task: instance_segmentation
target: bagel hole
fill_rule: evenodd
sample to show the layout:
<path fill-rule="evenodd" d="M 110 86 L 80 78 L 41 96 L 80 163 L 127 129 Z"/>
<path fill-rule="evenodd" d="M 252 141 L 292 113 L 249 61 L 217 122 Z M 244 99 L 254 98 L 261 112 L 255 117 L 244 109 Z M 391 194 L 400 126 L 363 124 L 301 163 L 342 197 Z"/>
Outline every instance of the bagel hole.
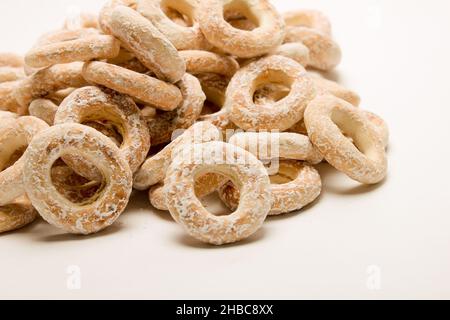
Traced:
<path fill-rule="evenodd" d="M 121 128 L 113 122 L 105 120 L 90 120 L 82 123 L 82 124 L 90 127 L 95 129 L 111 139 L 116 145 L 116 146 L 121 147 L 124 141 L 123 140 L 123 136 Z"/>
<path fill-rule="evenodd" d="M 19 134 L 19 135 L 12 137 L 5 142 L 2 146 L 2 150 L 0 160 L 0 171 L 6 170 L 14 165 L 23 155 L 26 150 L 28 145 L 25 137 Z"/>
<path fill-rule="evenodd" d="M 72 203 L 79 205 L 82 205 L 94 202 L 98 198 L 104 187 L 104 182 L 92 181 L 78 174 L 65 163 L 62 159 L 58 159 L 53 165 L 51 169 L 51 176 L 52 182 L 59 194 Z"/>
<path fill-rule="evenodd" d="M 209 100 L 206 100 L 203 107 L 201 115 L 203 116 L 208 115 L 210 115 L 218 112 L 221 111 L 222 107 L 219 106 L 213 102 Z"/>
<path fill-rule="evenodd" d="M 284 161 L 279 162 L 279 169 L 277 173 L 269 176 L 270 180 L 271 180 L 271 184 L 277 185 L 281 185 L 290 183 L 296 179 L 298 178 L 299 172 L 296 168 L 289 164 L 292 162 L 288 160 Z"/>
<path fill-rule="evenodd" d="M 161 3 L 161 7 L 166 16 L 175 23 L 181 26 L 188 27 L 192 27 L 194 23 L 190 16 L 190 15 L 187 13 L 193 9 L 184 1 L 176 0 L 163 0 Z"/>
<path fill-rule="evenodd" d="M 253 12 L 252 8 L 250 8 L 246 1 L 238 0 L 234 0 L 224 6 L 223 12 L 225 21 L 226 21 L 234 28 L 245 31 L 251 31 L 259 27 L 260 23 L 259 19 Z"/>
<path fill-rule="evenodd" d="M 352 117 L 347 113 L 345 111 L 335 107 L 332 113 L 331 119 L 341 131 L 344 136 L 348 138 L 351 143 L 362 153 L 368 157 L 374 159 L 376 158 L 376 153 L 372 145 L 371 139 L 362 122 Z"/>

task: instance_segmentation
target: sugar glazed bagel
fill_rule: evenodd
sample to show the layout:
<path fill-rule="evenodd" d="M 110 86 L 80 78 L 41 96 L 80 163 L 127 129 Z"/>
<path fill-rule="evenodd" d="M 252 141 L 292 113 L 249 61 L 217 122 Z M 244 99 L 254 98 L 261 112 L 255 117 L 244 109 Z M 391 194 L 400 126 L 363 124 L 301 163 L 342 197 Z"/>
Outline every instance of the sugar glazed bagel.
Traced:
<path fill-rule="evenodd" d="M 347 102 L 330 95 L 319 96 L 309 104 L 305 114 L 305 123 L 311 140 L 328 162 L 336 168 L 355 180 L 365 184 L 374 184 L 378 183 L 384 179 L 387 173 L 387 160 L 385 150 L 385 146 L 379 133 L 372 124 L 362 110 L 356 108 Z M 352 138 L 353 144 L 344 134 Z"/>
<path fill-rule="evenodd" d="M 228 87 L 225 108 L 231 110 L 230 118 L 240 128 L 246 130 L 276 130 L 284 131 L 288 129 L 298 122 L 303 119 L 304 112 L 309 102 L 314 98 L 315 94 L 313 83 L 303 67 L 293 60 L 280 56 L 271 56 L 252 63 L 238 71 L 231 81 Z M 269 83 L 278 83 L 286 85 L 290 87 L 290 93 L 283 99 L 272 104 L 264 105 L 256 105 L 253 98 L 256 90 L 263 85 Z"/>
<path fill-rule="evenodd" d="M 167 169 L 171 162 L 173 157 L 177 154 L 179 148 L 186 144 L 200 143 L 220 140 L 221 136 L 221 133 L 217 127 L 207 122 L 198 122 L 187 130 L 180 136 L 179 136 L 161 151 L 157 154 L 147 159 L 134 177 L 134 188 L 138 190 L 145 190 L 154 185 L 164 180 Z"/>
<path fill-rule="evenodd" d="M 36 99 L 31 103 L 29 107 L 29 111 L 30 115 L 38 118 L 44 121 L 51 126 L 52 124 L 53 126 L 55 116 L 58 109 L 58 106 L 52 101 L 48 99 Z"/>
<path fill-rule="evenodd" d="M 162 81 L 145 74 L 140 73 L 115 65 L 103 62 L 94 61 L 85 64 L 83 70 L 83 75 L 87 81 L 105 86 L 118 92 L 129 95 L 132 97 L 161 110 L 170 111 L 176 109 L 182 100 L 182 96 L 180 90 L 174 85 Z"/>
<path fill-rule="evenodd" d="M 133 9 L 123 6 L 117 6 L 112 12 L 111 16 L 110 27 L 113 35 L 120 39 L 125 48 L 134 53 L 139 60 L 150 70 L 154 72 L 159 79 L 173 83 L 179 82 L 186 71 L 186 67 L 184 61 L 179 55 L 177 50 L 163 34 L 148 20 Z"/>
<path fill-rule="evenodd" d="M 150 148 L 150 138 L 148 129 L 145 120 L 141 116 L 140 111 L 132 99 L 128 97 L 110 90 L 93 87 L 85 87 L 75 91 L 67 98 L 63 102 L 56 113 L 55 120 L 55 125 L 67 123 L 84 123 L 90 121 L 111 121 L 123 137 L 123 142 L 120 148 L 120 152 L 124 159 L 128 161 L 132 172 L 136 171 L 145 159 Z"/>
<path fill-rule="evenodd" d="M 231 77 L 238 71 L 240 67 L 234 58 L 227 56 L 211 52 L 198 50 L 186 50 L 179 52 L 181 57 L 185 60 L 186 66 L 186 71 L 194 75 L 199 74 L 210 73 L 219 74 L 227 77 Z"/>
<path fill-rule="evenodd" d="M 11 204 L 16 199 L 25 193 L 23 182 L 23 167 L 26 161 L 22 155 L 35 136 L 40 132 L 48 128 L 48 125 L 43 121 L 34 117 L 22 117 L 11 122 L 0 128 L 0 206 Z"/>
<path fill-rule="evenodd" d="M 281 161 L 278 174 L 271 177 L 272 182 L 271 189 L 273 200 L 272 208 L 269 215 L 273 216 L 293 212 L 299 210 L 315 201 L 321 193 L 322 187 L 321 179 L 318 171 L 311 166 L 304 164 L 300 161 Z M 223 202 L 232 210 L 236 210 L 239 204 L 240 195 L 239 191 L 232 182 L 229 182 L 219 189 L 219 195 Z"/>
<path fill-rule="evenodd" d="M 127 162 L 122 156 L 118 148 L 106 137 L 94 129 L 78 124 L 66 124 L 54 126 L 43 132 L 34 139 L 25 153 L 24 180 L 26 191 L 33 205 L 47 222 L 70 233 L 79 234 L 90 234 L 103 230 L 115 222 L 127 205 L 132 189 L 132 174 Z M 76 206 L 57 191 L 52 181 L 50 173 L 53 165 L 59 158 L 68 154 L 79 154 L 96 166 L 104 178 L 104 183 L 100 191 L 86 203 Z"/>
<path fill-rule="evenodd" d="M 260 56 L 268 53 L 283 43 L 285 24 L 282 18 L 271 4 L 266 0 L 244 0 L 240 1 L 232 0 L 210 0 L 200 2 L 198 12 L 200 27 L 207 40 L 212 44 L 223 51 L 241 58 L 250 58 Z M 253 20 L 258 27 L 250 31 L 235 28 L 224 19 L 224 11 L 235 11 L 242 12 L 248 19 Z"/>
<path fill-rule="evenodd" d="M 11 203 L 4 206 L 0 206 L 0 234 L 7 232 L 13 231 L 21 228 L 31 223 L 38 217 L 38 213 L 31 204 L 27 197 L 23 196 L 15 200 Z"/>
<path fill-rule="evenodd" d="M 202 49 L 208 49 L 212 47 L 205 38 L 200 29 L 197 17 L 198 7 L 199 0 L 139 0 L 137 7 L 137 11 L 152 22 L 159 31 L 164 34 L 175 47 L 179 50 Z M 173 9 L 187 17 L 192 25 L 181 25 L 169 18 L 168 13 L 169 9 Z"/>
<path fill-rule="evenodd" d="M 191 75 L 186 73 L 177 85 L 180 88 L 182 96 L 182 102 L 176 110 L 169 112 L 156 114 L 153 118 L 147 119 L 148 126 L 153 146 L 165 143 L 170 142 L 174 131 L 181 129 L 188 129 L 193 125 L 200 116 L 206 98 L 198 79 Z"/>
<path fill-rule="evenodd" d="M 246 132 L 244 133 L 238 133 L 231 137 L 229 143 L 244 149 L 250 152 L 261 160 L 270 160 L 279 158 L 306 161 L 315 164 L 322 162 L 323 157 L 317 149 L 312 144 L 307 136 L 294 133 L 275 133 L 261 132 L 257 133 L 253 132 Z"/>
<path fill-rule="evenodd" d="M 261 228 L 270 210 L 272 202 L 269 178 L 263 164 L 252 155 L 244 150 L 222 142 L 211 142 L 203 144 L 190 145 L 186 147 L 195 159 L 202 159 L 194 162 L 184 156 L 186 152 L 180 152 L 170 166 L 166 177 L 164 190 L 166 197 L 166 203 L 173 218 L 193 237 L 203 242 L 215 245 L 222 245 L 237 242 L 248 238 Z M 197 197 L 195 190 L 195 178 L 206 173 L 217 173 L 228 177 L 237 185 L 241 193 L 239 206 L 233 214 L 228 216 L 216 216 L 208 212 Z"/>

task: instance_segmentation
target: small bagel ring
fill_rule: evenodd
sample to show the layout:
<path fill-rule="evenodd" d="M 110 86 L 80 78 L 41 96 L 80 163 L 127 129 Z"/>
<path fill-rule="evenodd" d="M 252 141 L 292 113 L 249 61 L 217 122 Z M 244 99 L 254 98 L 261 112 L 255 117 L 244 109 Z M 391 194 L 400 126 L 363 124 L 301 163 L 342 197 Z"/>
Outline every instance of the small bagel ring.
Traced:
<path fill-rule="evenodd" d="M 41 46 L 36 47 L 29 51 L 25 57 L 25 61 L 28 66 L 36 68 L 48 67 L 53 65 L 81 61 L 87 61 L 95 59 L 103 59 L 114 58 L 119 54 L 120 48 L 120 41 L 109 35 L 96 35 L 93 36 Z"/>
<path fill-rule="evenodd" d="M 340 47 L 331 37 L 314 29 L 299 26 L 295 27 L 289 27 L 288 26 L 284 43 L 302 42 L 310 51 L 310 57 L 309 66 L 321 70 L 327 71 L 333 69 L 341 62 L 342 54 Z"/>
<path fill-rule="evenodd" d="M 134 9 L 138 8 L 137 7 L 137 0 L 108 0 L 105 4 L 100 11 L 99 16 L 99 25 L 101 30 L 106 34 L 112 34 L 112 31 L 110 26 L 112 13 L 116 7 L 121 5 Z"/>
<path fill-rule="evenodd" d="M 206 73 L 210 73 L 219 74 L 227 77 L 231 77 L 238 71 L 240 67 L 236 60 L 232 57 L 206 51 L 196 50 L 187 50 L 178 52 L 184 60 L 186 64 L 186 72 L 190 73 L 194 75 Z"/>
<path fill-rule="evenodd" d="M 198 122 L 188 129 L 180 136 L 173 141 L 160 152 L 146 160 L 140 169 L 136 174 L 134 178 L 134 188 L 138 190 L 145 190 L 154 185 L 163 181 L 166 175 L 166 171 L 170 164 L 174 155 L 176 154 L 179 147 L 185 144 L 198 143 L 220 140 L 221 134 L 219 129 L 213 125 L 207 122 Z"/>
<path fill-rule="evenodd" d="M 288 12 L 283 15 L 283 17 L 287 26 L 301 26 L 317 30 L 328 36 L 332 36 L 332 28 L 331 23 L 329 19 L 325 14 L 320 11 L 316 10 L 307 10 L 303 9 L 305 10 L 300 10 Z"/>
<path fill-rule="evenodd" d="M 226 52 L 241 58 L 250 58 L 260 56 L 270 52 L 282 43 L 285 33 L 285 24 L 282 17 L 278 14 L 275 8 L 267 0 L 243 0 L 239 1 L 229 0 L 210 0 L 200 2 L 198 11 L 200 27 L 203 33 L 209 42 L 220 49 Z M 258 27 L 250 31 L 237 29 L 231 26 L 224 18 L 224 11 L 227 10 L 242 12 L 251 20 L 257 22 Z"/>
<path fill-rule="evenodd" d="M 307 136 L 299 134 L 293 133 L 246 132 L 244 133 L 238 133 L 232 136 L 229 143 L 244 149 L 251 153 L 261 160 L 270 160 L 279 158 L 306 161 L 312 164 L 317 164 L 323 161 L 323 157 L 313 144 L 311 142 Z"/>
<path fill-rule="evenodd" d="M 12 67 L 19 68 L 24 66 L 24 61 L 23 57 L 17 54 L 13 53 L 8 53 L 2 52 L 4 53 L 0 53 L 0 67 Z"/>
<path fill-rule="evenodd" d="M 24 80 L 15 81 L 0 83 L 0 110 L 13 112 L 18 114 L 23 115 L 27 113 L 27 108 L 20 105 L 16 99 L 16 95 L 15 94 L 19 87 L 20 88 Z"/>
<path fill-rule="evenodd" d="M 96 61 L 86 63 L 83 69 L 83 75 L 87 81 L 98 84 L 135 98 L 158 109 L 166 111 L 172 111 L 178 107 L 182 100 L 182 96 L 180 91 L 176 86 L 146 75 L 111 64 Z"/>
<path fill-rule="evenodd" d="M 141 116 L 140 111 L 132 99 L 126 96 L 107 89 L 103 90 L 97 87 L 85 87 L 75 91 L 67 98 L 66 98 L 58 109 L 55 118 L 55 125 L 69 123 L 82 123 L 88 121 L 104 120 L 113 122 L 123 137 L 123 142 L 120 148 L 120 152 L 124 159 L 128 161 L 132 172 L 135 172 L 144 161 L 150 148 L 150 137 L 145 120 Z M 76 168 L 70 165 L 77 173 L 80 168 Z"/>
<path fill-rule="evenodd" d="M 0 128 L 0 148 L 1 152 L 0 157 L 0 206 L 8 205 L 25 193 L 23 182 L 23 167 L 25 164 L 25 158 L 22 153 L 28 146 L 36 135 L 49 127 L 44 121 L 34 117 L 26 116 L 17 119 L 13 122 L 11 122 L 5 126 Z"/>
<path fill-rule="evenodd" d="M 355 92 L 344 87 L 336 82 L 326 79 L 320 76 L 310 72 L 309 74 L 316 88 L 317 95 L 330 94 L 335 96 L 348 102 L 357 107 L 360 105 L 361 99 L 359 95 Z"/>
<path fill-rule="evenodd" d="M 220 245 L 238 242 L 251 236 L 261 228 L 270 210 L 272 202 L 270 187 L 270 181 L 266 170 L 260 161 L 244 150 L 222 142 L 211 142 L 202 144 L 190 145 L 185 147 L 197 159 L 198 155 L 202 159 L 201 163 L 194 163 L 184 157 L 185 152 L 181 152 L 174 159 L 168 170 L 164 185 L 164 192 L 166 196 L 166 203 L 173 218 L 182 225 L 189 235 L 203 242 L 215 245 Z M 239 188 L 242 195 L 238 209 L 231 216 L 214 216 L 206 210 L 195 194 L 195 178 L 206 173 L 214 173 L 226 176 L 232 180 Z"/>
<path fill-rule="evenodd" d="M 99 29 L 99 17 L 95 14 L 87 12 L 82 12 L 72 17 L 69 17 L 65 20 L 63 28 L 69 30 L 75 30 L 87 28 Z"/>
<path fill-rule="evenodd" d="M 319 96 L 309 104 L 305 114 L 305 123 L 311 140 L 328 162 L 337 169 L 345 173 L 351 178 L 364 184 L 375 184 L 380 182 L 386 177 L 388 164 L 384 144 L 379 133 L 368 119 L 364 112 L 345 101 L 330 95 Z M 343 134 L 345 133 L 353 139 L 354 144 Z"/>
<path fill-rule="evenodd" d="M 301 64 L 302 66 L 307 67 L 310 61 L 310 51 L 305 45 L 300 42 L 296 42 L 292 43 L 286 43 L 278 47 L 272 54 L 277 55 L 283 56 L 291 59 Z"/>
<path fill-rule="evenodd" d="M 21 228 L 31 223 L 39 216 L 37 212 L 31 204 L 29 200 L 25 196 L 17 199 L 10 204 L 4 206 L 0 206 L 0 234 L 3 233 L 13 231 Z"/>
<path fill-rule="evenodd" d="M 177 50 L 163 34 L 148 20 L 133 9 L 123 6 L 117 6 L 113 11 L 111 17 L 110 26 L 113 34 L 121 40 L 126 49 L 134 53 L 139 60 L 150 70 L 154 72 L 159 79 L 173 83 L 179 82 L 187 69 L 183 59 L 179 55 Z"/>
<path fill-rule="evenodd" d="M 171 141 L 173 132 L 180 129 L 187 129 L 193 125 L 200 116 L 206 98 L 198 79 L 187 73 L 183 77 L 181 81 L 177 83 L 181 91 L 183 98 L 182 104 L 175 111 L 158 114 L 153 118 L 147 120 L 148 125 L 153 145 L 159 145 Z"/>
<path fill-rule="evenodd" d="M 242 69 L 240 69 L 232 79 L 228 87 L 225 108 L 231 110 L 230 119 L 240 128 L 246 130 L 276 130 L 284 131 L 288 129 L 298 122 L 303 119 L 304 112 L 309 102 L 314 98 L 315 94 L 313 83 L 303 67 L 299 64 L 291 59 L 280 56 L 269 56 L 252 63 Z M 254 94 L 258 87 L 269 82 L 285 84 L 290 85 L 291 89 L 289 94 L 283 99 L 272 104 L 266 105 L 256 105 L 254 102 Z"/>
<path fill-rule="evenodd" d="M 12 67 L 7 66 L 3 67 L 0 67 L 0 83 L 15 81 L 19 80 L 25 77 L 25 73 L 24 72 L 23 67 Z"/>
<path fill-rule="evenodd" d="M 78 124 L 65 124 L 54 126 L 35 137 L 25 153 L 24 180 L 26 191 L 33 205 L 47 222 L 70 233 L 87 235 L 100 231 L 113 224 L 123 211 L 128 203 L 132 188 L 132 174 L 127 162 L 121 155 L 119 150 L 112 141 L 94 129 Z M 81 205 L 75 205 L 58 192 L 52 182 L 50 173 L 53 165 L 60 157 L 72 153 L 79 154 L 96 165 L 105 178 L 104 186 L 95 198 L 89 203 Z"/>
<path fill-rule="evenodd" d="M 209 49 L 211 46 L 206 39 L 200 29 L 196 15 L 198 4 L 198 0 L 140 0 L 138 2 L 137 11 L 152 22 L 160 32 L 164 34 L 176 48 L 178 50 L 203 49 Z M 171 20 L 162 9 L 163 3 L 165 7 L 168 7 L 174 9 L 188 17 L 192 21 L 193 25 L 191 26 L 182 26 Z"/>
<path fill-rule="evenodd" d="M 364 111 L 365 115 L 367 116 L 369 120 L 375 127 L 377 131 L 378 131 L 381 138 L 385 147 L 388 147 L 390 138 L 390 132 L 389 127 L 385 120 L 381 118 L 381 117 L 374 113 L 369 111 Z"/>
<path fill-rule="evenodd" d="M 44 121 L 51 126 L 52 125 L 54 124 L 54 120 L 56 113 L 58 109 L 58 106 L 50 100 L 48 99 L 36 99 L 31 103 L 29 107 L 29 111 L 30 115 L 40 119 Z"/>
<path fill-rule="evenodd" d="M 321 177 L 316 169 L 299 161 L 281 161 L 280 166 L 279 173 L 271 177 L 272 183 L 271 188 L 273 200 L 272 208 L 269 215 L 274 216 L 292 212 L 299 210 L 310 204 L 318 198 L 321 193 L 322 187 Z M 223 202 L 232 210 L 236 210 L 239 204 L 240 195 L 239 191 L 232 182 L 229 182 L 219 189 L 219 195 Z"/>

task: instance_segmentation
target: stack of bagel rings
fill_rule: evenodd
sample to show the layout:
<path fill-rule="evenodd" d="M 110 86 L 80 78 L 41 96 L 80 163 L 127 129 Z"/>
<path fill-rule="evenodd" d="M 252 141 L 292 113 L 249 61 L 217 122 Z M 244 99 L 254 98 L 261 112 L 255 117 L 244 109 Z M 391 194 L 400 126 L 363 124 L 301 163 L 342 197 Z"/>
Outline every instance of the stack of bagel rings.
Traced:
<path fill-rule="evenodd" d="M 380 116 L 360 108 L 361 98 L 357 93 L 327 78 L 325 74 L 338 66 L 342 58 L 341 49 L 333 37 L 330 20 L 321 12 L 314 10 L 297 10 L 282 14 L 267 0 L 108 0 L 98 14 L 85 13 L 69 17 L 60 29 L 42 35 L 24 56 L 11 53 L 0 53 L 0 234 L 25 227 L 39 217 L 66 233 L 87 235 L 99 232 L 114 224 L 128 206 L 132 192 L 148 191 L 150 204 L 156 209 L 168 212 L 187 234 L 204 243 L 222 245 L 246 240 L 260 230 L 269 216 L 297 212 L 317 201 L 322 191 L 322 180 L 316 165 L 326 162 L 360 184 L 377 184 L 384 180 L 388 172 L 387 150 L 390 134 L 387 124 Z M 209 211 L 204 199 L 215 194 L 232 213 L 219 215 Z"/>

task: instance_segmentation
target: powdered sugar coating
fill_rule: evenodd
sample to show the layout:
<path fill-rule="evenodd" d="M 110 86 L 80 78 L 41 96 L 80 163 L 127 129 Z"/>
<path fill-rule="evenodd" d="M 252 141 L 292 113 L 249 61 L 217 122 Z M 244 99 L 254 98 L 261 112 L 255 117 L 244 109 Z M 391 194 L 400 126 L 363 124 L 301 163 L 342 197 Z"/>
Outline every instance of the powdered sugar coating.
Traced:
<path fill-rule="evenodd" d="M 184 60 L 186 64 L 186 71 L 194 75 L 198 74 L 209 73 L 218 74 L 222 75 L 226 77 L 232 77 L 237 71 L 240 67 L 234 58 L 228 56 L 206 51 L 196 50 L 186 50 L 178 52 Z"/>
<path fill-rule="evenodd" d="M 58 109 L 58 105 L 57 105 L 52 101 L 48 99 L 36 99 L 31 103 L 29 107 L 29 111 L 30 115 L 38 118 L 44 121 L 49 125 L 53 125 L 55 116 Z"/>

